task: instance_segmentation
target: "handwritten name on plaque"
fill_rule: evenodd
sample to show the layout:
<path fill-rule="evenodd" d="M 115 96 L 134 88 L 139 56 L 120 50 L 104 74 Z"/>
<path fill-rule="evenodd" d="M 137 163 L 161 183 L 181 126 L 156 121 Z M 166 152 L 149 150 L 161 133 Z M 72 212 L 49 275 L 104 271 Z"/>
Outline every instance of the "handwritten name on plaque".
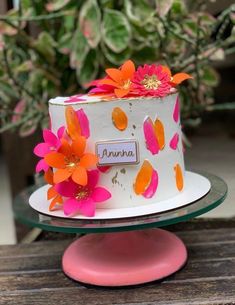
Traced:
<path fill-rule="evenodd" d="M 131 140 L 127 140 L 105 141 L 101 141 L 96 143 L 96 155 L 98 156 L 99 160 L 98 165 L 101 166 L 113 165 L 134 164 L 138 164 L 139 162 L 139 155 L 138 144 L 136 140 L 135 140 L 129 139 Z"/>

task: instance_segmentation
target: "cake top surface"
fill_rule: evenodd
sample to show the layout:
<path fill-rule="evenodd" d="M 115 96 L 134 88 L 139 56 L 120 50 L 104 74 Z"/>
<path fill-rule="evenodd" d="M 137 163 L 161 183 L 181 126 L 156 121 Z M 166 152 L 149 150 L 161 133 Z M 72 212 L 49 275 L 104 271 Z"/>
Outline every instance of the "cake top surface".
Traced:
<path fill-rule="evenodd" d="M 128 60 L 118 68 L 109 68 L 105 70 L 106 74 L 103 78 L 95 80 L 88 84 L 87 87 L 93 87 L 87 94 L 79 94 L 68 97 L 58 97 L 50 100 L 49 103 L 62 105 L 83 103 L 95 103 L 97 102 L 124 99 L 157 98 L 163 98 L 177 91 L 176 87 L 182 82 L 192 77 L 188 74 L 183 72 L 174 74 L 171 71 L 168 67 L 160 64 L 152 64 L 150 65 L 146 64 L 142 66 L 135 67 L 135 64 L 130 60 Z"/>

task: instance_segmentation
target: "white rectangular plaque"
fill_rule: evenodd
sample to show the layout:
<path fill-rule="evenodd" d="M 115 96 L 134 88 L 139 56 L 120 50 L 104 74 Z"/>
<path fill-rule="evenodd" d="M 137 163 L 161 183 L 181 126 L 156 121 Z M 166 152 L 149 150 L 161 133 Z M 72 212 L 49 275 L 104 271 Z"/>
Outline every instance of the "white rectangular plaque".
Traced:
<path fill-rule="evenodd" d="M 130 164 L 128 165 L 134 164 L 138 164 L 139 162 L 139 154 L 138 143 L 136 140 L 130 139 L 126 139 L 124 140 L 102 141 L 96 143 L 96 155 L 97 155 L 99 159 L 98 164 L 100 166 L 117 165 Z"/>

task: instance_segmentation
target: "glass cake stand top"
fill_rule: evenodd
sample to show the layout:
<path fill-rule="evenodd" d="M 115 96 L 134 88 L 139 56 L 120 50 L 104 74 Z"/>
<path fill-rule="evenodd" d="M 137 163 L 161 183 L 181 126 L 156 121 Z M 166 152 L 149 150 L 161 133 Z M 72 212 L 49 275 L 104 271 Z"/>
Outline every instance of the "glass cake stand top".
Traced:
<path fill-rule="evenodd" d="M 27 188 L 23 191 L 14 199 L 13 208 L 16 219 L 30 226 L 41 228 L 45 230 L 70 233 L 88 233 L 111 232 L 116 232 L 136 230 L 158 227 L 160 227 L 188 220 L 197 216 L 203 214 L 216 207 L 224 201 L 227 193 L 227 185 L 222 179 L 214 175 L 203 172 L 199 172 L 201 174 L 209 179 L 211 183 L 211 189 L 207 195 L 195 202 L 185 206 L 172 210 L 160 213 L 136 217 L 118 219 L 96 220 L 82 220 L 64 219 L 42 215 L 33 210 L 29 205 L 28 202 L 29 197 L 33 191 L 37 189 L 36 187 Z"/>

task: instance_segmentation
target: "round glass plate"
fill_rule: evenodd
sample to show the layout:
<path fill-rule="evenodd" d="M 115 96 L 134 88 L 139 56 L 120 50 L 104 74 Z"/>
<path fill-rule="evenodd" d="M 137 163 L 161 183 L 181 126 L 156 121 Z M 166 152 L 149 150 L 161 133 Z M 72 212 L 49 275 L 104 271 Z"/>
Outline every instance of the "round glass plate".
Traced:
<path fill-rule="evenodd" d="M 113 219 L 107 219 L 97 220 L 91 219 L 87 220 L 69 219 L 63 219 L 55 217 L 41 215 L 30 207 L 28 201 L 31 194 L 34 191 L 39 187 L 36 186 L 27 188 L 23 191 L 14 199 L 13 208 L 16 219 L 32 227 L 38 227 L 45 230 L 70 233 L 88 233 L 111 232 L 115 232 L 135 230 L 151 228 L 156 227 L 160 227 L 176 223 L 190 219 L 207 212 L 216 207 L 224 201 L 227 193 L 227 184 L 220 178 L 211 174 L 203 172 L 198 172 L 202 175 L 208 178 L 211 184 L 211 190 L 202 198 L 188 205 L 166 212 L 136 217 Z"/>

